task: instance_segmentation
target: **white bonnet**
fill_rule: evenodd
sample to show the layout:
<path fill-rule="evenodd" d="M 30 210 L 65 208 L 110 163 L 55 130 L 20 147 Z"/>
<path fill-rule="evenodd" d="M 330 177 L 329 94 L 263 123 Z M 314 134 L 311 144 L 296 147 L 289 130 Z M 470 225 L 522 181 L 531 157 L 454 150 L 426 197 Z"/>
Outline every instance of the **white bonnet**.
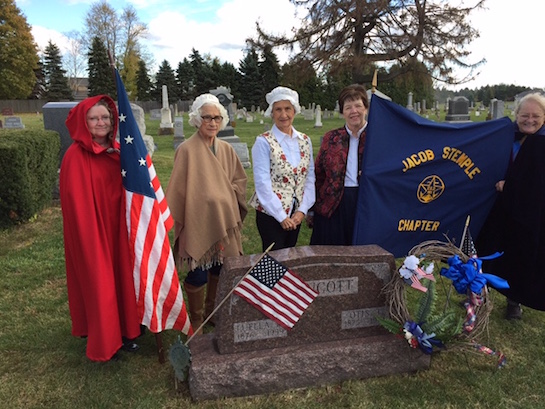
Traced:
<path fill-rule="evenodd" d="M 204 105 L 208 103 L 215 104 L 221 104 L 218 98 L 212 94 L 208 93 L 206 93 L 198 96 L 194 101 L 191 107 L 191 112 L 195 112 L 196 111 Z"/>
<path fill-rule="evenodd" d="M 199 128 L 202 123 L 202 119 L 200 116 L 200 108 L 204 105 L 209 104 L 213 105 L 217 107 L 223 120 L 220 126 L 220 130 L 226 129 L 225 128 L 230 121 L 228 112 L 215 95 L 209 93 L 205 93 L 198 96 L 194 101 L 191 107 L 189 114 L 189 124 Z"/>
<path fill-rule="evenodd" d="M 273 104 L 276 102 L 286 100 L 290 102 L 293 106 L 297 115 L 302 111 L 299 104 L 299 97 L 297 92 L 289 88 L 280 86 L 275 88 L 266 95 L 266 100 L 269 105 L 265 113 L 265 116 L 271 116 Z"/>

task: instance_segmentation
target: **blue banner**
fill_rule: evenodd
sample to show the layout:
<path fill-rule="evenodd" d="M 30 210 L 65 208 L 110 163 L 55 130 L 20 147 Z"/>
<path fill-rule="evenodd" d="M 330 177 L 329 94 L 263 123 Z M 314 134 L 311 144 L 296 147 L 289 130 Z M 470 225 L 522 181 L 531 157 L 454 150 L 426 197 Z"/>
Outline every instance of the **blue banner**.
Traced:
<path fill-rule="evenodd" d="M 471 216 L 471 230 L 474 236 L 478 234 L 496 198 L 495 183 L 504 178 L 509 161 L 514 135 L 514 126 L 509 118 L 480 122 L 456 123 L 438 123 L 424 118 L 394 103 L 373 95 L 370 106 L 354 234 L 354 244 L 377 244 L 398 257 L 404 257 L 412 247 L 427 240 L 450 240 L 459 245 L 467 216 Z"/>

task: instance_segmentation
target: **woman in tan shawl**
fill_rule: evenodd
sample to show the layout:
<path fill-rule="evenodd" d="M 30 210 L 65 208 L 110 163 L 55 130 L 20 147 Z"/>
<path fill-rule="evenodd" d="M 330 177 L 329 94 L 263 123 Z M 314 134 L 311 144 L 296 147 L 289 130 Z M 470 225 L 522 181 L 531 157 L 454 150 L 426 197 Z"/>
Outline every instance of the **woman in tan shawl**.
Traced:
<path fill-rule="evenodd" d="M 224 257 L 242 255 L 241 233 L 243 220 L 247 212 L 245 196 L 246 192 L 247 176 L 236 153 L 230 144 L 217 138 L 218 132 L 225 128 L 229 120 L 228 114 L 217 98 L 211 94 L 203 94 L 196 98 L 191 108 L 189 123 L 197 128 L 197 132 L 179 146 L 175 154 L 174 165 L 166 194 L 168 203 L 175 222 L 175 239 L 174 248 L 177 264 L 180 269 L 187 265 L 189 272 L 184 282 L 184 288 L 187 294 L 190 316 L 193 328 L 197 330 L 201 325 L 205 316 L 213 311 L 219 274 Z"/>

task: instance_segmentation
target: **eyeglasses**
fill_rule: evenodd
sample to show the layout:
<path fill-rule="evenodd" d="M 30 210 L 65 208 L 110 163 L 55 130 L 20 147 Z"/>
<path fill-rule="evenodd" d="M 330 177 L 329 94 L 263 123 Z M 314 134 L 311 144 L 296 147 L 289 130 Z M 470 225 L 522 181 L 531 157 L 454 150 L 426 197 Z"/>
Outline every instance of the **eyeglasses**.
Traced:
<path fill-rule="evenodd" d="M 100 119 L 101 120 L 105 123 L 107 123 L 111 122 L 111 117 L 106 115 L 98 117 L 88 117 L 87 120 L 88 121 L 92 123 L 98 123 Z"/>
<path fill-rule="evenodd" d="M 535 114 L 529 115 L 531 114 L 520 114 L 518 115 L 521 119 L 526 120 L 530 119 L 534 120 L 538 120 L 542 118 L 543 116 L 544 115 Z"/>
<path fill-rule="evenodd" d="M 216 116 L 204 115 L 206 116 L 201 116 L 202 120 L 206 123 L 210 123 L 213 121 L 218 124 L 222 122 L 223 121 L 223 117 L 221 116 Z"/>

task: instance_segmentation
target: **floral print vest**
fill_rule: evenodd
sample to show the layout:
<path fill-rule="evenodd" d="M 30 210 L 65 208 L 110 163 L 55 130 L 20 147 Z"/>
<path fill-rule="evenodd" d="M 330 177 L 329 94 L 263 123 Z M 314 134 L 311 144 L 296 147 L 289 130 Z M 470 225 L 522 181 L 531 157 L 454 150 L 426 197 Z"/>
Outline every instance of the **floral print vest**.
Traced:
<path fill-rule="evenodd" d="M 297 138 L 301 159 L 298 166 L 294 167 L 289 163 L 283 150 L 278 141 L 270 131 L 260 135 L 265 138 L 269 144 L 270 148 L 270 163 L 272 190 L 278 197 L 287 216 L 291 216 L 293 203 L 295 197 L 295 211 L 303 197 L 305 182 L 308 174 L 308 170 L 310 162 L 310 148 L 309 137 L 304 134 L 300 134 L 302 138 Z M 260 203 L 255 192 L 248 203 L 257 210 L 267 214 L 267 213 Z"/>

